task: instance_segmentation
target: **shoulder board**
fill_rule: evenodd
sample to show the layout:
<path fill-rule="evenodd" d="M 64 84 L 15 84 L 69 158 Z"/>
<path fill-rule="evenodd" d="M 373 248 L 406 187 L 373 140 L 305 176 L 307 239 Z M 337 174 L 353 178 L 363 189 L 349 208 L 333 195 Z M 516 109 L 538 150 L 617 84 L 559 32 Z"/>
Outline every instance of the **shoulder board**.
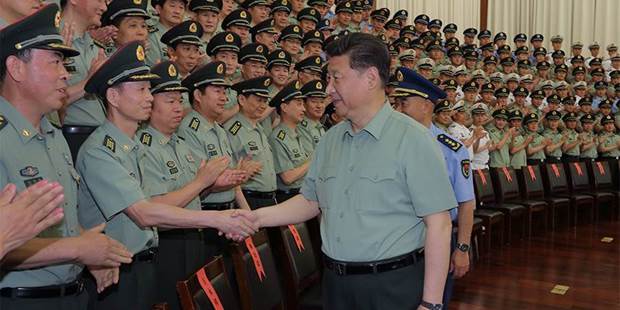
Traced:
<path fill-rule="evenodd" d="M 277 135 L 277 138 L 282 141 L 284 140 L 286 136 L 286 132 L 285 132 L 282 130 L 280 130 Z"/>
<path fill-rule="evenodd" d="M 237 121 L 229 128 L 229 132 L 234 135 L 236 135 L 241 127 L 242 127 L 242 124 L 238 121 Z"/>
<path fill-rule="evenodd" d="M 2 130 L 6 125 L 8 123 L 6 119 L 3 115 L 0 115 L 0 130 Z"/>
<path fill-rule="evenodd" d="M 113 140 L 110 136 L 106 135 L 103 142 L 103 146 L 104 146 L 113 152 L 115 152 L 115 140 Z"/>
<path fill-rule="evenodd" d="M 197 131 L 199 128 L 200 124 L 200 120 L 198 118 L 194 117 L 191 121 L 189 125 L 189 127 L 195 131 Z"/>
<path fill-rule="evenodd" d="M 301 123 L 301 124 L 303 127 L 307 127 L 308 123 L 306 120 L 302 120 Z"/>
<path fill-rule="evenodd" d="M 140 138 L 140 142 L 145 145 L 150 146 L 151 146 L 152 140 L 152 135 L 146 132 L 144 134 L 143 132 Z"/>
<path fill-rule="evenodd" d="M 148 32 L 151 33 L 157 32 L 158 29 L 157 28 L 155 25 L 147 25 Z"/>
<path fill-rule="evenodd" d="M 455 152 L 459 150 L 462 146 L 463 145 L 459 142 L 444 134 L 441 134 L 437 136 L 437 140 L 444 145 Z"/>

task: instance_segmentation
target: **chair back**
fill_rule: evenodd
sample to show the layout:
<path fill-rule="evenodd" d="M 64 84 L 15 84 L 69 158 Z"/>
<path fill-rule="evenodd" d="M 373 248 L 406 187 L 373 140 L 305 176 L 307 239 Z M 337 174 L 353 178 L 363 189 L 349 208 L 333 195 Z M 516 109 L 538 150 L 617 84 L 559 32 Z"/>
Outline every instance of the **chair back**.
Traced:
<path fill-rule="evenodd" d="M 491 177 L 488 169 L 482 169 L 473 171 L 474 179 L 474 184 L 476 200 L 480 206 L 486 203 L 491 203 L 495 202 L 495 195 Z"/>
<path fill-rule="evenodd" d="M 592 178 L 592 182 L 595 190 L 608 190 L 613 189 L 613 180 L 611 172 L 609 167 L 609 163 L 606 161 L 599 161 L 595 162 L 589 162 L 589 169 L 591 172 Z"/>
<path fill-rule="evenodd" d="M 225 271 L 223 258 L 218 256 L 189 277 L 187 280 L 177 282 L 177 289 L 183 310 L 206 310 L 217 309 L 213 304 L 219 302 L 224 309 L 240 309 Z M 216 299 L 213 296 L 211 289 L 215 292 Z M 204 282 L 207 278 L 208 283 Z"/>
<path fill-rule="evenodd" d="M 568 183 L 566 174 L 562 163 L 549 163 L 544 166 L 545 186 L 546 192 L 551 196 L 559 195 L 568 193 Z"/>
<path fill-rule="evenodd" d="M 571 191 L 575 193 L 586 192 L 591 190 L 591 186 L 588 173 L 588 170 L 584 162 L 571 162 L 567 163 L 569 180 L 569 187 Z"/>
<path fill-rule="evenodd" d="M 496 187 L 497 201 L 502 202 L 518 200 L 520 199 L 519 185 L 518 180 L 516 173 L 514 169 L 510 167 L 504 167 L 500 168 L 492 168 L 492 176 L 495 181 Z"/>
<path fill-rule="evenodd" d="M 539 199 L 544 197 L 544 188 L 543 177 L 541 173 L 540 165 L 532 165 L 521 168 L 522 190 L 522 195 L 524 199 Z"/>

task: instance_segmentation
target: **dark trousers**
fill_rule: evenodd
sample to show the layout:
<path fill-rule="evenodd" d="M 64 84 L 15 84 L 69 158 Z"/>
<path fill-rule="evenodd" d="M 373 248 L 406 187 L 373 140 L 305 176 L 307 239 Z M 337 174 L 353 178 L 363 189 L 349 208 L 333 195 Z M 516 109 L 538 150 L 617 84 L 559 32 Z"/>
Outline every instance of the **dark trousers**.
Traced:
<path fill-rule="evenodd" d="M 81 146 L 89 136 L 97 127 L 91 126 L 63 126 L 62 131 L 70 149 L 73 160 L 76 161 L 79 149 Z"/>
<path fill-rule="evenodd" d="M 78 310 L 87 309 L 89 296 L 86 289 L 79 294 L 53 298 L 22 298 L 0 297 L 0 309 L 5 310 Z"/>
<path fill-rule="evenodd" d="M 374 274 L 352 275 L 341 276 L 329 269 L 324 269 L 323 280 L 323 308 L 327 310 L 349 310 L 353 309 L 360 310 L 391 309 L 416 309 L 420 303 L 422 299 L 424 276 L 424 259 L 413 264 L 397 270 Z"/>
<path fill-rule="evenodd" d="M 569 155 L 564 154 L 562 157 L 562 161 L 565 162 L 578 162 L 580 161 L 580 157 L 579 156 Z"/>
<path fill-rule="evenodd" d="M 170 309 L 181 309 L 180 302 L 176 289 L 176 282 L 184 280 L 200 268 L 205 265 L 207 261 L 206 250 L 202 231 L 195 229 L 175 229 L 166 231 L 160 231 L 159 254 L 155 264 L 157 278 L 159 297 L 159 301 L 168 303 Z"/>
<path fill-rule="evenodd" d="M 245 197 L 249 205 L 252 210 L 255 210 L 259 208 L 271 206 L 275 205 L 278 202 L 274 199 L 268 199 L 252 197 L 247 195 Z"/>
<path fill-rule="evenodd" d="M 300 189 L 292 189 L 287 191 L 283 191 L 277 190 L 276 193 L 276 201 L 280 202 L 280 203 L 285 201 L 299 194 Z"/>
<path fill-rule="evenodd" d="M 157 295 L 157 282 L 155 272 L 155 261 L 139 261 L 134 258 L 134 261 L 130 264 L 121 266 L 120 271 L 119 283 L 107 288 L 103 293 L 99 294 L 96 305 L 96 309 L 104 310 L 147 309 L 151 309 L 153 304 L 161 302 Z"/>
<path fill-rule="evenodd" d="M 448 309 L 448 305 L 453 293 L 453 289 L 454 283 L 455 280 L 453 276 L 453 272 L 449 272 L 446 280 L 443 297 L 443 309 Z M 454 230 L 451 237 L 451 246 L 450 257 L 452 257 L 452 255 L 456 249 L 457 237 L 457 230 Z"/>

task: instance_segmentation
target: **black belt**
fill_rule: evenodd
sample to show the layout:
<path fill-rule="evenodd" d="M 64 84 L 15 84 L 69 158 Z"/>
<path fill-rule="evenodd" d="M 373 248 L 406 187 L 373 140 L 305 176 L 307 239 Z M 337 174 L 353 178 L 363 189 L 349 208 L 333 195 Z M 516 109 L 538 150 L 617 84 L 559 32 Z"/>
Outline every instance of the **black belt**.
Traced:
<path fill-rule="evenodd" d="M 206 210 L 219 211 L 233 209 L 235 208 L 235 200 L 227 202 L 219 203 L 201 203 L 202 210 Z"/>
<path fill-rule="evenodd" d="M 151 248 L 144 250 L 134 255 L 133 258 L 135 261 L 148 262 L 153 262 L 156 257 L 158 252 L 158 248 Z"/>
<path fill-rule="evenodd" d="M 268 192 L 264 192 L 248 190 L 243 190 L 244 195 L 248 196 L 249 197 L 259 199 L 275 199 L 275 191 Z"/>
<path fill-rule="evenodd" d="M 355 275 L 380 273 L 399 269 L 422 261 L 424 254 L 423 248 L 422 250 L 416 250 L 410 253 L 393 258 L 374 262 L 367 262 L 363 263 L 355 262 L 345 262 L 334 260 L 323 254 L 324 261 L 327 268 L 333 271 L 338 275 L 342 276 L 347 275 Z"/>
<path fill-rule="evenodd" d="M 62 127 L 62 132 L 68 134 L 85 134 L 89 135 L 98 127 L 94 126 L 78 126 L 66 125 Z"/>
<path fill-rule="evenodd" d="M 66 284 L 41 287 L 28 287 L 6 288 L 0 289 L 0 296 L 8 298 L 52 298 L 77 295 L 81 293 L 84 289 L 84 284 L 81 278 L 77 280 Z"/>
<path fill-rule="evenodd" d="M 610 160 L 618 160 L 620 157 L 608 156 L 601 156 L 601 159 Z"/>
<path fill-rule="evenodd" d="M 284 190 L 277 190 L 276 193 L 278 195 L 295 195 L 299 194 L 300 190 L 299 188 L 292 188 L 294 189 Z"/>

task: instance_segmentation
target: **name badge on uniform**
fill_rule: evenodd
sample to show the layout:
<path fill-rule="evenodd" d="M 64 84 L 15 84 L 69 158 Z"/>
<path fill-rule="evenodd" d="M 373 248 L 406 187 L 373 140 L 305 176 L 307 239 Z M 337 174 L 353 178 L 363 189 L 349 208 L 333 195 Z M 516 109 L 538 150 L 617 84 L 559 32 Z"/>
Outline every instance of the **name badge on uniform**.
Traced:
<path fill-rule="evenodd" d="M 252 151 L 258 151 L 259 149 L 255 141 L 250 141 L 249 143 L 248 141 L 249 150 Z"/>
<path fill-rule="evenodd" d="M 208 156 L 211 157 L 219 155 L 214 144 L 208 144 L 207 146 Z"/>
<path fill-rule="evenodd" d="M 298 158 L 302 155 L 300 154 L 298 149 L 294 149 L 292 150 L 295 158 Z"/>
<path fill-rule="evenodd" d="M 176 163 L 173 161 L 167 161 L 166 165 L 169 169 L 170 174 L 174 174 L 178 173 L 178 168 L 176 167 Z"/>

